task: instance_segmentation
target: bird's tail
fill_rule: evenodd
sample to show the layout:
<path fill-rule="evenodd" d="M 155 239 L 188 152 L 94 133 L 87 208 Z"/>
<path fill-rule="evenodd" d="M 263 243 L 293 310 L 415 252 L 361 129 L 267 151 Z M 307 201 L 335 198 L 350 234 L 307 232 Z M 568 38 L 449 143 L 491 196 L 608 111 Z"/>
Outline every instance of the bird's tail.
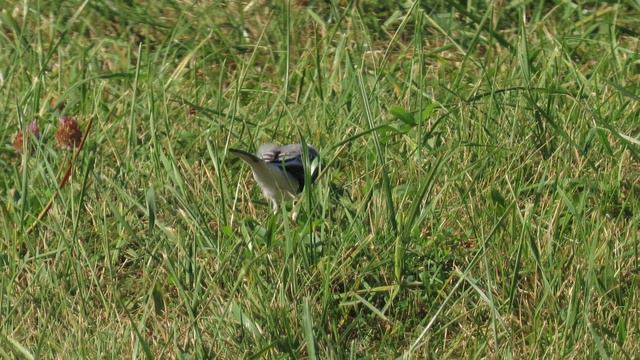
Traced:
<path fill-rule="evenodd" d="M 246 162 L 250 164 L 252 163 L 256 163 L 260 161 L 260 159 L 256 156 L 255 155 L 242 150 L 231 148 L 229 148 L 228 151 Z"/>

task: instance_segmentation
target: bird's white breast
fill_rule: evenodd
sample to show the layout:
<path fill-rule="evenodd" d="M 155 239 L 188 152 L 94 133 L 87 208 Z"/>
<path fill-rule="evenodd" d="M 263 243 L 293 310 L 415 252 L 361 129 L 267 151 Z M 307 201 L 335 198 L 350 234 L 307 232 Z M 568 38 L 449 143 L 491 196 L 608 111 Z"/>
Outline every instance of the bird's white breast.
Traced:
<path fill-rule="evenodd" d="M 253 171 L 254 177 L 262 189 L 265 196 L 270 199 L 279 202 L 286 198 L 294 197 L 297 192 L 298 185 L 296 180 L 294 179 L 281 169 L 275 164 L 260 162 Z"/>

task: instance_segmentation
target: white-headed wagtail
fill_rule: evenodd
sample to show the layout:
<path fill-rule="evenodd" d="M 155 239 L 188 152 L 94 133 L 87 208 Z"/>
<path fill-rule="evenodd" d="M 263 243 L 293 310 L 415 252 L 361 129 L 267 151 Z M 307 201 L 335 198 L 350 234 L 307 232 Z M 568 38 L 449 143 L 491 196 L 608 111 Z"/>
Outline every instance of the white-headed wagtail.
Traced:
<path fill-rule="evenodd" d="M 230 148 L 229 152 L 235 155 L 247 163 L 251 168 L 255 179 L 261 188 L 265 197 L 270 200 L 275 211 L 283 200 L 293 198 L 303 190 L 305 183 L 305 162 L 303 158 L 303 144 L 278 145 L 274 144 L 265 144 L 260 146 L 255 155 L 242 150 Z M 318 176 L 318 151 L 313 147 L 307 144 L 307 149 L 310 179 L 312 183 Z"/>

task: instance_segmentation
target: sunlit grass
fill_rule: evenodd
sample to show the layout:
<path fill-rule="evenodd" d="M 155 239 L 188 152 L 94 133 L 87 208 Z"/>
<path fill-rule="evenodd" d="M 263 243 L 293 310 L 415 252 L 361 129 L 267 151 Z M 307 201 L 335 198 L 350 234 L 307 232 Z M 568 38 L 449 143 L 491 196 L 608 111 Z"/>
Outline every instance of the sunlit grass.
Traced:
<path fill-rule="evenodd" d="M 144 6 L 126 2 L 8 2 L 0 15 L 0 342 L 2 357 L 159 358 L 530 358 L 634 358 L 640 350 L 639 289 L 640 120 L 638 102 L 640 71 L 640 8 L 634 4 L 587 4 L 536 2 L 492 3 L 359 1 L 207 4 L 186 2 L 154 2 Z M 263 142 L 314 144 L 322 155 L 322 173 L 316 185 L 302 196 L 297 221 L 290 220 L 288 207 L 273 215 L 246 167 L 225 152 L 229 146 L 253 151 Z M 73 151 L 55 142 L 62 115 L 76 119 L 87 140 Z M 17 132 L 27 133 L 35 118 L 40 137 L 29 135 L 18 153 L 14 147 Z"/>

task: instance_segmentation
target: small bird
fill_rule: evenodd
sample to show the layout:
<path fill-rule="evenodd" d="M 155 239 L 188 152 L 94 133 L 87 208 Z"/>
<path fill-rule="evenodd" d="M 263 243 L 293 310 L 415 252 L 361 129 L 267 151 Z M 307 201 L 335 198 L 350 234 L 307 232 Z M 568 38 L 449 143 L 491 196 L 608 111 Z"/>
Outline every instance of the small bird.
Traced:
<path fill-rule="evenodd" d="M 275 211 L 283 200 L 293 198 L 304 189 L 304 174 L 305 164 L 303 158 L 303 144 L 278 145 L 274 144 L 264 144 L 259 147 L 256 155 L 237 149 L 230 148 L 229 152 L 235 155 L 247 163 L 251 168 L 255 179 L 261 188 L 266 198 L 270 200 Z M 308 163 L 310 167 L 309 172 L 312 183 L 318 177 L 318 164 L 316 160 L 319 155 L 317 150 L 308 144 Z"/>

